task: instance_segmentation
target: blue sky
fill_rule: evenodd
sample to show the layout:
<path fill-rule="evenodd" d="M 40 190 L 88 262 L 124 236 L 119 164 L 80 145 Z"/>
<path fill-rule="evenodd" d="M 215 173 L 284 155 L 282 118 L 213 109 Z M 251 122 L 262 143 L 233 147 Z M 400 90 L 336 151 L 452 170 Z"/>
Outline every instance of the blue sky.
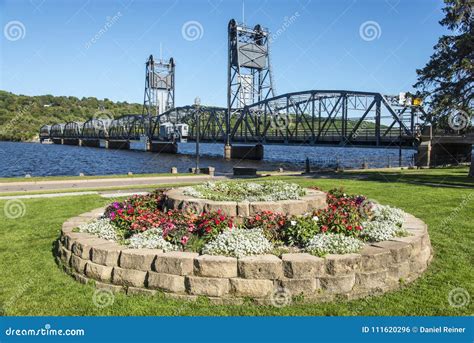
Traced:
<path fill-rule="evenodd" d="M 186 0 L 134 0 L 101 1 L 73 0 L 28 0 L 22 1 L 0 0 L 0 16 L 2 32 L 0 50 L 1 64 L 0 89 L 22 94 L 35 95 L 43 94 L 85 96 L 142 103 L 144 87 L 144 64 L 149 54 L 166 58 L 174 57 L 176 64 L 176 106 L 191 104 L 196 96 L 200 96 L 203 104 L 226 105 L 227 25 L 230 18 L 242 21 L 242 0 Z M 443 17 L 441 0 L 311 0 L 297 0 L 255 1 L 245 0 L 245 23 L 252 27 L 259 22 L 275 35 L 271 46 L 274 81 L 277 94 L 312 89 L 340 89 L 374 91 L 391 94 L 409 90 L 416 79 L 416 70 L 426 63 L 439 36 L 446 32 L 437 22 Z M 197 37 L 183 37 L 182 26 L 191 21 L 196 22 L 203 28 Z M 361 26 L 367 22 L 375 28 L 375 36 L 361 34 Z M 108 21 L 110 27 L 101 33 Z"/>

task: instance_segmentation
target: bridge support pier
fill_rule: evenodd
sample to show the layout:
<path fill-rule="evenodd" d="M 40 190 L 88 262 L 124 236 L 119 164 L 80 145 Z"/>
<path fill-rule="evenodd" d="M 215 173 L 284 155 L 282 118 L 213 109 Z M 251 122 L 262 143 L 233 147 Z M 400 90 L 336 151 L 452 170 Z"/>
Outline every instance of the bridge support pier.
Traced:
<path fill-rule="evenodd" d="M 465 143 L 439 142 L 436 138 L 432 140 L 424 141 L 418 147 L 418 151 L 415 158 L 415 163 L 417 167 L 432 167 L 446 165 L 457 165 L 455 164 L 470 162 L 472 153 L 472 144 Z"/>
<path fill-rule="evenodd" d="M 130 143 L 129 141 L 121 140 L 108 140 L 106 146 L 107 149 L 126 150 L 130 149 Z"/>
<path fill-rule="evenodd" d="M 82 139 L 80 143 L 82 147 L 100 147 L 100 140 L 98 139 Z"/>
<path fill-rule="evenodd" d="M 264 148 L 262 144 L 258 144 L 254 146 L 241 145 L 237 146 L 238 145 L 225 145 L 224 150 L 224 155 L 225 159 L 239 159 L 258 160 L 262 160 L 264 156 Z"/>
<path fill-rule="evenodd" d="M 178 152 L 178 147 L 177 143 L 167 142 L 150 142 L 149 145 L 149 151 L 154 152 L 160 153 L 177 154 Z"/>

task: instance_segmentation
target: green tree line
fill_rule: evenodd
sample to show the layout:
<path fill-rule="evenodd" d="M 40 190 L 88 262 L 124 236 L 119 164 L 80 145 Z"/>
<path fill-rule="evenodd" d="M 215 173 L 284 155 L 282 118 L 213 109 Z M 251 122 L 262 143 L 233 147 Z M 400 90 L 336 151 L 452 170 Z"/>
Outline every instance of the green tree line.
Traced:
<path fill-rule="evenodd" d="M 106 98 L 101 100 L 94 97 L 87 97 L 79 98 L 71 96 L 60 96 L 46 95 L 34 96 L 18 95 L 8 92 L 0 90 L 0 140 L 21 141 L 33 140 L 37 138 L 40 127 L 45 124 L 64 123 L 71 121 L 85 121 L 93 117 L 107 117 L 105 118 L 117 117 L 124 114 L 141 114 L 142 110 L 142 104 L 123 102 L 114 102 Z"/>

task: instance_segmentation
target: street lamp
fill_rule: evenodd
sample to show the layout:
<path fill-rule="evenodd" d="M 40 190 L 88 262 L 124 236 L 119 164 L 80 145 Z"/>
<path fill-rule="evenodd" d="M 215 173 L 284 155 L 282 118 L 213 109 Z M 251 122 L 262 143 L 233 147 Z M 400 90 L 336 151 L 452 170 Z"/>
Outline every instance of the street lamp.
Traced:
<path fill-rule="evenodd" d="M 198 174 L 200 173 L 199 164 L 199 149 L 200 129 L 200 111 L 201 99 L 197 96 L 194 100 L 194 105 L 196 109 L 195 112 L 195 116 L 196 126 L 195 124 L 196 130 L 196 162 L 195 173 Z"/>

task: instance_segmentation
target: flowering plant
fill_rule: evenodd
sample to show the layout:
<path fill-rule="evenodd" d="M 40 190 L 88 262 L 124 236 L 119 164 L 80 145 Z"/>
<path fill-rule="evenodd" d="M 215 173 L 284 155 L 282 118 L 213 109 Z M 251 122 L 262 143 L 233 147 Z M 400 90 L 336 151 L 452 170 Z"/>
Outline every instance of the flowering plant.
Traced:
<path fill-rule="evenodd" d="M 280 244 L 284 241 L 283 229 L 287 224 L 288 219 L 286 215 L 282 213 L 269 211 L 262 211 L 251 217 L 245 219 L 244 226 L 248 228 L 261 228 L 266 238 L 271 242 L 275 244 Z"/>
<path fill-rule="evenodd" d="M 349 236 L 358 236 L 363 227 L 362 227 L 361 223 L 363 212 L 362 205 L 367 198 L 360 196 L 350 196 L 346 194 L 340 189 L 336 189 L 328 192 L 327 197 L 328 206 L 324 209 L 317 210 L 313 213 L 318 219 L 318 224 L 321 232 L 324 233 L 328 232 L 339 233 Z"/>
<path fill-rule="evenodd" d="M 162 209 L 165 198 L 165 190 L 158 190 L 146 195 L 134 195 L 122 202 L 114 202 L 107 207 L 104 213 L 104 218 L 108 218 L 118 228 L 125 232 L 132 231 L 128 233 L 141 232 L 153 227 L 158 227 Z"/>
<path fill-rule="evenodd" d="M 225 214 L 220 209 L 215 212 L 201 213 L 196 220 L 194 224 L 194 229 L 192 232 L 201 236 L 206 237 L 207 240 L 213 239 L 222 232 L 229 229 L 233 229 L 233 219 Z"/>
<path fill-rule="evenodd" d="M 290 245 L 299 246 L 304 246 L 313 236 L 319 232 L 319 227 L 318 222 L 319 218 L 316 216 L 305 216 L 299 217 L 293 216 L 288 222 L 288 223 L 284 228 L 283 234 L 286 242 Z"/>
<path fill-rule="evenodd" d="M 190 187 L 187 187 L 184 193 L 193 197 L 219 201 L 273 201 L 293 199 L 299 199 L 306 194 L 305 190 L 298 185 L 293 183 L 288 183 L 280 181 L 267 181 L 265 182 L 208 182 L 204 184 Z"/>
<path fill-rule="evenodd" d="M 273 245 L 265 238 L 261 229 L 244 229 L 236 228 L 234 229 L 225 231 L 217 236 L 216 238 L 205 245 L 202 250 L 202 254 L 221 255 L 239 257 L 269 253 L 273 249 Z"/>
<path fill-rule="evenodd" d="M 365 244 L 357 238 L 344 236 L 343 234 L 336 234 L 330 233 L 328 234 L 320 234 L 316 235 L 310 240 L 306 246 L 305 251 L 318 256 L 323 256 L 327 254 L 340 254 L 355 253 L 359 251 Z"/>

